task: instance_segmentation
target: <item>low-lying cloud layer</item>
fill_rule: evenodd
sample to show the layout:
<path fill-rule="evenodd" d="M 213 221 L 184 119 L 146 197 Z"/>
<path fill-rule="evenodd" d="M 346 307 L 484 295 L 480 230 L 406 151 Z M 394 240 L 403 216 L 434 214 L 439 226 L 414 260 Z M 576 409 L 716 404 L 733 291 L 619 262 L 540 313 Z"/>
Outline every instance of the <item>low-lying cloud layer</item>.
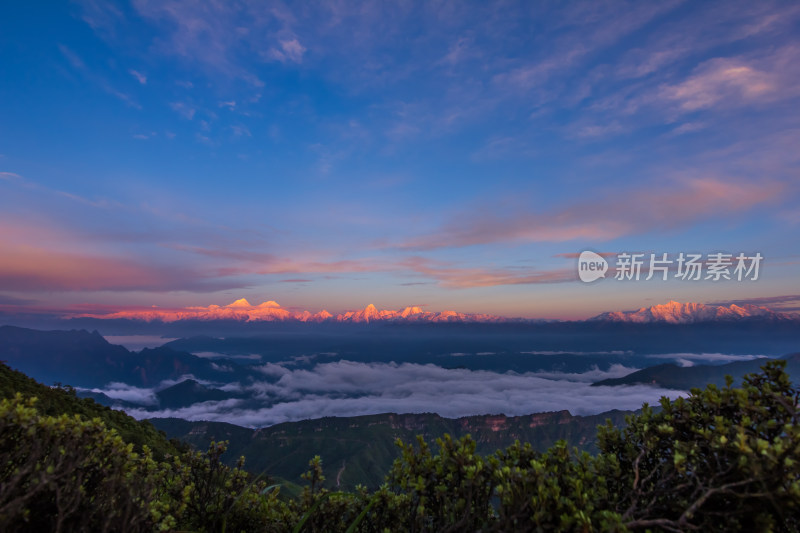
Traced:
<path fill-rule="evenodd" d="M 158 405 L 158 399 L 155 394 L 156 390 L 151 388 L 142 388 L 118 382 L 113 382 L 108 384 L 106 388 L 102 389 L 79 389 L 77 390 L 104 394 L 112 399 L 144 405 Z"/>
<path fill-rule="evenodd" d="M 664 359 L 674 361 L 685 367 L 690 367 L 697 363 L 704 364 L 723 364 L 731 362 L 751 360 L 768 357 L 765 355 L 744 355 L 717 353 L 667 353 L 665 354 L 654 354 L 648 355 L 649 358 Z"/>
<path fill-rule="evenodd" d="M 389 412 L 404 413 L 433 412 L 446 417 L 502 413 L 510 416 L 567 409 L 574 415 L 594 414 L 613 409 L 637 409 L 645 402 L 655 403 L 661 396 L 676 397 L 682 392 L 641 385 L 620 387 L 590 387 L 590 383 L 602 379 L 623 376 L 635 370 L 618 365 L 606 371 L 594 370 L 580 374 L 538 373 L 519 374 L 444 368 L 432 365 L 340 361 L 318 365 L 311 369 L 292 369 L 272 363 L 263 367 L 265 380 L 239 384 L 238 391 L 248 398 L 198 403 L 185 408 L 160 410 L 133 409 L 127 411 L 136 418 L 175 417 L 191 420 L 223 421 L 251 427 L 263 427 L 279 423 L 330 416 L 354 416 Z M 238 390 L 233 384 L 227 384 L 225 390 Z"/>

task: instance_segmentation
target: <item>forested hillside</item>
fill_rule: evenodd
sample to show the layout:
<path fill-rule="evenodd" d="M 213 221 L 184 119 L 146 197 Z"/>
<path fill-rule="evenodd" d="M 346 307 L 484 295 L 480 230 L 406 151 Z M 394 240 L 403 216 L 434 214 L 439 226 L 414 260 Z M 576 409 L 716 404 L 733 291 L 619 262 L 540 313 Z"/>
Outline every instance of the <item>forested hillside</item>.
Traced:
<path fill-rule="evenodd" d="M 14 397 L 0 400 L 0 529 L 7 531 L 339 531 L 344 532 L 411 531 L 797 531 L 800 526 L 800 435 L 798 405 L 800 394 L 783 371 L 786 362 L 769 362 L 761 373 L 747 376 L 741 388 L 711 386 L 674 401 L 664 399 L 658 412 L 648 407 L 628 418 L 625 429 L 608 424 L 599 430 L 597 455 L 580 452 L 559 441 L 543 454 L 519 442 L 488 456 L 476 452 L 476 441 L 468 437 L 456 440 L 445 434 L 433 447 L 421 436 L 413 443 L 398 443 L 402 453 L 379 490 L 332 491 L 325 488 L 321 459 L 313 457 L 305 477 L 306 485 L 299 497 L 286 501 L 280 497 L 281 486 L 220 464 L 225 445 L 212 445 L 206 454 L 184 452 L 156 459 L 145 444 L 138 450 L 111 428 L 116 419 L 85 400 L 75 400 L 68 391 L 47 392 L 4 367 L 3 395 L 16 390 Z M 24 393 L 42 394 L 43 402 Z"/>
<path fill-rule="evenodd" d="M 434 414 L 387 414 L 352 417 L 331 417 L 281 424 L 256 430 L 218 422 L 193 422 L 177 419 L 152 419 L 154 426 L 200 450 L 206 449 L 211 441 L 229 441 L 228 464 L 234 464 L 237 457 L 243 455 L 248 458 L 247 467 L 253 473 L 265 472 L 298 483 L 307 468 L 308 458 L 319 455 L 322 459 L 327 488 L 353 488 L 359 484 L 372 488 L 380 486 L 400 452 L 396 444 L 397 439 L 410 443 L 419 435 L 430 441 L 447 434 L 457 439 L 470 434 L 475 441 L 477 453 L 489 455 L 518 441 L 530 443 L 535 451 L 545 451 L 561 439 L 578 449 L 596 453 L 597 427 L 609 420 L 615 426 L 623 426 L 626 412 L 612 411 L 592 416 L 573 416 L 566 411 L 514 417 L 496 416 L 473 416 L 450 420 Z"/>
<path fill-rule="evenodd" d="M 135 449 L 140 451 L 146 444 L 158 459 L 167 454 L 176 454 L 179 448 L 186 448 L 180 442 L 168 440 L 165 434 L 155 428 L 148 421 L 138 421 L 123 412 L 101 405 L 90 399 L 77 397 L 73 389 L 69 386 L 57 387 L 48 387 L 37 382 L 21 372 L 12 369 L 0 361 L 0 398 L 12 399 L 18 393 L 24 398 L 36 398 L 35 409 L 42 415 L 57 416 L 61 415 L 78 416 L 85 420 L 97 418 L 109 429 L 115 430 L 126 442 L 134 445 Z"/>

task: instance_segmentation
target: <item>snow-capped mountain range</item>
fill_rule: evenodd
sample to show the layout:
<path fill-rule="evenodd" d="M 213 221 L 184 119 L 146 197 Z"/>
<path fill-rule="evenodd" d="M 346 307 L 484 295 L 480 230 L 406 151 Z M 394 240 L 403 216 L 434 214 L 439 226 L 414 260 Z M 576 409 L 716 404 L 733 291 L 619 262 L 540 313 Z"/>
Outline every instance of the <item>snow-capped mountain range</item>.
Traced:
<path fill-rule="evenodd" d="M 334 315 L 325 310 L 314 313 L 283 308 L 276 301 L 267 301 L 255 306 L 243 298 L 223 306 L 215 305 L 174 309 L 153 308 L 121 311 L 102 315 L 93 314 L 80 316 L 107 319 L 127 319 L 149 321 L 174 322 L 184 320 L 232 320 L 244 322 L 281 322 L 286 321 L 309 322 L 373 323 L 378 322 L 533 322 L 535 321 L 487 314 L 468 314 L 451 311 L 431 312 L 416 306 L 410 306 L 400 310 L 380 310 L 371 304 L 361 310 L 349 311 Z M 697 303 L 682 303 L 671 301 L 667 303 L 633 311 L 620 311 L 603 313 L 588 320 L 595 321 L 638 323 L 663 323 L 682 324 L 750 319 L 768 319 L 773 320 L 798 319 L 797 315 L 776 312 L 768 308 L 754 305 L 713 305 Z"/>
<path fill-rule="evenodd" d="M 80 316 L 95 318 L 114 319 L 126 319 L 150 321 L 172 322 L 184 320 L 233 320 L 251 322 L 263 321 L 274 322 L 289 321 L 312 322 L 323 322 L 328 321 L 358 323 L 369 323 L 379 321 L 427 322 L 500 322 L 510 320 L 500 316 L 485 314 L 466 314 L 453 311 L 431 312 L 416 306 L 407 307 L 401 310 L 379 310 L 372 304 L 361 310 L 346 312 L 334 315 L 325 310 L 315 313 L 307 311 L 294 311 L 281 307 L 276 301 L 267 301 L 255 306 L 243 298 L 224 306 L 212 305 L 205 307 L 190 307 L 178 309 L 160 309 L 128 310 L 102 315 L 92 314 Z"/>
<path fill-rule="evenodd" d="M 774 319 L 779 320 L 797 318 L 788 314 L 776 312 L 766 307 L 749 304 L 739 305 L 732 304 L 728 306 L 722 305 L 709 305 L 698 303 L 683 303 L 671 301 L 665 304 L 656 305 L 648 308 L 641 308 L 635 311 L 620 311 L 603 313 L 589 320 L 596 321 L 623 322 L 634 323 L 660 323 L 685 324 L 703 322 L 729 321 L 755 318 L 762 319 Z"/>

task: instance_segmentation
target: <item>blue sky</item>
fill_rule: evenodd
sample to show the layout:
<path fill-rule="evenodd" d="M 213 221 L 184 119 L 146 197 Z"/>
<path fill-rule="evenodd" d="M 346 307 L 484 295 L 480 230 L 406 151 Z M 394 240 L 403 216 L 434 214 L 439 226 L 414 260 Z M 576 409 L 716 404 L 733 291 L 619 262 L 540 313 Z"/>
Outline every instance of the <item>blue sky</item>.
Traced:
<path fill-rule="evenodd" d="M 413 305 L 515 316 L 573 318 L 675 300 L 717 302 L 770 299 L 775 308 L 798 307 L 800 263 L 800 185 L 797 148 L 800 144 L 800 5 L 783 2 L 371 2 L 219 2 L 138 0 L 133 2 L 4 3 L 0 11 L 0 304 L 5 311 L 225 304 L 241 296 L 314 311 Z M 760 252 L 765 258 L 758 282 L 579 282 L 573 255 L 587 248 L 600 252 Z"/>

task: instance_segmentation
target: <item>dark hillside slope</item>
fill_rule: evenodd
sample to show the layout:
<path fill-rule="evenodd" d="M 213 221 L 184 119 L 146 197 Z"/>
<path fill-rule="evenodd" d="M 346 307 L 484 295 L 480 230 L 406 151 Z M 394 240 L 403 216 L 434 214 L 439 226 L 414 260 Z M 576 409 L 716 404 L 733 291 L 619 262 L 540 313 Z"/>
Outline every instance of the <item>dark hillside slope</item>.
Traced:
<path fill-rule="evenodd" d="M 301 474 L 306 471 L 309 458 L 321 455 L 328 486 L 350 488 L 359 484 L 374 488 L 380 485 L 399 451 L 394 441 L 399 438 L 406 442 L 413 442 L 418 434 L 431 441 L 447 433 L 454 437 L 470 434 L 477 441 L 477 452 L 487 455 L 513 444 L 515 440 L 530 442 L 535 449 L 543 451 L 562 439 L 583 450 L 596 451 L 594 442 L 598 426 L 609 419 L 617 426 L 623 425 L 626 412 L 612 411 L 592 416 L 573 416 L 567 411 L 512 417 L 500 415 L 478 416 L 450 419 L 433 414 L 384 414 L 353 417 L 333 417 L 285 423 L 257 430 L 248 429 L 221 422 L 191 422 L 175 419 L 151 419 L 152 424 L 172 437 L 181 439 L 199 449 L 205 449 L 210 441 L 230 440 L 228 461 L 235 461 L 241 454 L 247 458 L 246 468 L 252 472 L 263 472 L 299 483 Z"/>
<path fill-rule="evenodd" d="M 113 428 L 126 442 L 131 443 L 139 450 L 143 444 L 149 446 L 158 459 L 168 453 L 175 454 L 180 446 L 168 440 L 166 436 L 146 421 L 138 421 L 122 412 L 110 409 L 87 398 L 78 398 L 71 389 L 51 388 L 41 384 L 22 373 L 0 362 L 0 398 L 10 398 L 18 393 L 25 397 L 37 397 L 36 408 L 40 413 L 51 416 L 55 416 L 63 414 L 78 415 L 86 419 L 100 418 L 108 428 Z"/>
<path fill-rule="evenodd" d="M 620 378 L 608 379 L 596 382 L 592 386 L 612 386 L 642 384 L 649 384 L 660 387 L 678 390 L 689 390 L 693 388 L 703 388 L 710 383 L 719 386 L 725 385 L 725 375 L 731 375 L 734 379 L 734 383 L 741 383 L 744 374 L 761 372 L 761 368 L 769 359 L 761 358 L 747 361 L 738 361 L 721 365 L 697 365 L 689 367 L 681 367 L 674 364 L 664 364 L 646 368 L 632 373 Z M 800 352 L 780 358 L 788 361 L 784 371 L 796 382 L 800 380 Z"/>
<path fill-rule="evenodd" d="M 78 387 L 101 387 L 110 382 L 121 382 L 141 387 L 153 386 L 166 379 L 176 379 L 184 375 L 191 374 L 199 378 L 212 379 L 220 375 L 211 362 L 191 354 L 163 347 L 132 352 L 121 346 L 110 344 L 96 331 L 90 332 L 83 330 L 57 331 L 44 331 L 8 326 L 0 326 L 0 359 L 10 366 L 43 383 L 52 384 L 59 382 Z M 231 372 L 226 373 L 227 377 L 238 377 L 237 366 L 230 362 Z"/>

